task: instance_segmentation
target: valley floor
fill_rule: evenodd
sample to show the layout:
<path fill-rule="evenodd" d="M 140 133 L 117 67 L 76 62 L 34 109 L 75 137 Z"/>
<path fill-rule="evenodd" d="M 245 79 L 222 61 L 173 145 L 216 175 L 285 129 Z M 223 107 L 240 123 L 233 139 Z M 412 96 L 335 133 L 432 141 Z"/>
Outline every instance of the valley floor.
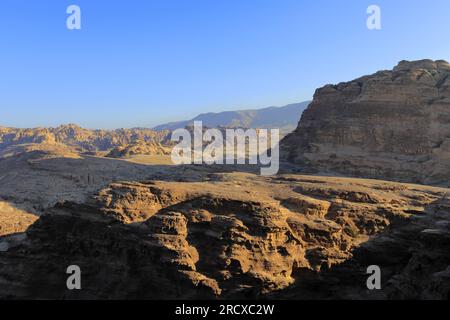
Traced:
<path fill-rule="evenodd" d="M 265 298 L 288 299 L 449 299 L 450 288 L 450 189 L 377 180 L 314 176 L 286 173 L 271 177 L 262 177 L 240 168 L 197 166 L 171 166 L 165 158 L 136 157 L 125 160 L 89 156 L 69 157 L 42 152 L 26 152 L 0 160 L 0 294 L 0 298 L 13 299 L 118 299 Z M 69 292 L 66 287 L 66 268 L 70 265 L 79 265 L 83 275 L 83 290 Z M 382 289 L 373 291 L 366 289 L 367 269 L 371 265 L 380 266 L 382 273 Z"/>

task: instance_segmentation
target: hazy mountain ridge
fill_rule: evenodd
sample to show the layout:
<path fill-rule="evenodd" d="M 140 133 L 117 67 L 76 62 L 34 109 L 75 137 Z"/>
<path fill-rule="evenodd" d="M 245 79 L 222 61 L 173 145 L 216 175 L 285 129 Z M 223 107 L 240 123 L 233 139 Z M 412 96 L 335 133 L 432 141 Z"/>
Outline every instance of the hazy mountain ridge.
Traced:
<path fill-rule="evenodd" d="M 145 128 L 118 129 L 112 130 L 86 129 L 74 124 L 61 125 L 57 127 L 20 128 L 4 127 L 0 126 L 0 156 L 7 154 L 15 154 L 39 149 L 38 145 L 45 151 L 55 151 L 59 153 L 91 153 L 115 157 L 142 154 L 159 154 L 166 155 L 170 152 L 168 148 L 173 145 L 170 141 L 170 132 L 176 129 L 192 126 L 193 121 L 203 121 L 204 127 L 227 128 L 279 128 L 283 136 L 295 129 L 295 125 L 309 102 L 303 102 L 282 107 L 272 107 L 256 110 L 227 111 L 218 113 L 208 113 L 202 114 L 189 121 L 174 122 L 159 126 L 153 129 Z"/>
<path fill-rule="evenodd" d="M 247 128 L 279 128 L 282 132 L 287 133 L 294 130 L 302 113 L 310 103 L 309 101 L 299 103 L 291 104 L 281 107 L 270 107 L 261 109 L 249 110 L 226 111 L 217 113 L 203 113 L 190 120 L 174 122 L 171 122 L 154 127 L 155 130 L 173 130 L 185 127 L 191 125 L 195 121 L 202 121 L 204 126 L 209 127 Z"/>

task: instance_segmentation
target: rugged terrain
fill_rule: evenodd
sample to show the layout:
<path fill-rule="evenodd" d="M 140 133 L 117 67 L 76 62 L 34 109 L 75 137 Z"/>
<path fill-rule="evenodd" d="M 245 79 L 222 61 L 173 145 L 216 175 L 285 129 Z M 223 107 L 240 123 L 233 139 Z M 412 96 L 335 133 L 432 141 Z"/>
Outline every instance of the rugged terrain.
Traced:
<path fill-rule="evenodd" d="M 163 298 L 260 298 L 318 299 L 339 298 L 361 299 L 404 298 L 447 299 L 450 288 L 450 216 L 449 189 L 373 180 L 283 174 L 272 177 L 261 177 L 249 172 L 230 172 L 240 168 L 217 167 L 144 165 L 121 160 L 84 156 L 69 158 L 46 152 L 31 151 L 19 156 L 0 160 L 1 177 L 0 262 L 0 298 L 103 299 L 126 298 L 150 299 Z M 366 285 L 366 268 L 374 263 L 382 268 L 382 291 L 368 291 Z M 82 291 L 66 290 L 66 267 L 77 264 L 82 270 Z"/>
<path fill-rule="evenodd" d="M 101 130 L 93 130 L 85 129 L 73 124 L 59 126 L 55 128 L 33 128 L 27 129 L 0 127 L 0 152 L 4 154 L 19 147 L 31 145 L 57 145 L 79 153 L 104 154 L 113 150 L 129 148 L 135 144 L 145 145 L 147 143 L 151 145 L 166 144 L 170 139 L 170 132 L 166 130 L 157 131 L 149 129 L 143 129 L 139 128 L 133 129 Z"/>
<path fill-rule="evenodd" d="M 132 156 L 139 155 L 171 155 L 171 148 L 169 147 L 169 143 L 165 146 L 157 142 L 153 142 L 137 141 L 128 145 L 116 147 L 106 154 L 106 157 L 115 158 L 128 158 Z"/>
<path fill-rule="evenodd" d="M 220 299 L 256 298 L 268 299 L 450 299 L 450 104 L 449 83 L 450 65 L 443 61 L 424 60 L 416 62 L 402 62 L 392 71 L 384 71 L 346 83 L 325 87 L 317 91 L 314 100 L 302 117 L 296 131 L 282 141 L 281 148 L 285 160 L 278 175 L 269 177 L 258 176 L 258 167 L 241 165 L 209 166 L 204 165 L 174 166 L 170 163 L 169 132 L 144 129 L 88 130 L 72 125 L 46 129 L 26 129 L 0 128 L 0 299 L 186 299 L 197 298 Z M 82 269 L 82 290 L 66 290 L 66 268 L 76 264 Z M 381 290 L 367 290 L 367 269 L 371 264 L 381 267 Z M 360 177 L 374 177 L 380 180 L 365 179 Z M 434 186 L 406 182 L 426 183 Z"/>
<path fill-rule="evenodd" d="M 349 82 L 326 86 L 317 90 L 313 101 L 304 113 L 296 130 L 281 143 L 285 158 L 292 162 L 309 168 L 311 172 L 326 172 L 330 174 L 337 174 L 431 184 L 450 185 L 450 65 L 445 61 L 420 60 L 411 62 L 402 61 L 391 71 L 382 71 Z"/>

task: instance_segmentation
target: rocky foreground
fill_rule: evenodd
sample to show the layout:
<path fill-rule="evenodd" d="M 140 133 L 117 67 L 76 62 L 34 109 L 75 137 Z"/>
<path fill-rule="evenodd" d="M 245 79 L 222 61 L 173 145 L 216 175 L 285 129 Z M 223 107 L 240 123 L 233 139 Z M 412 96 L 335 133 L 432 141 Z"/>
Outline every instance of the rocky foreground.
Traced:
<path fill-rule="evenodd" d="M 53 299 L 106 299 L 257 298 L 322 299 L 337 298 L 362 299 L 406 298 L 419 299 L 447 299 L 450 289 L 450 210 L 449 189 L 371 180 L 285 174 L 274 177 L 260 177 L 251 173 L 225 172 L 208 167 L 183 167 L 159 168 L 103 159 L 32 159 L 32 169 L 19 169 L 33 185 L 38 180 L 44 192 L 32 194 L 14 192 L 4 201 L 0 226 L 0 299 L 38 298 Z M 97 161 L 102 161 L 103 170 L 111 165 L 124 175 L 128 174 L 128 181 L 107 182 L 98 178 L 104 171 L 97 171 L 91 187 L 100 191 L 87 192 L 68 177 L 68 168 L 101 168 Z M 369 291 L 366 286 L 366 267 L 376 264 L 382 269 L 382 290 Z M 82 290 L 69 291 L 66 287 L 68 265 L 79 265 L 82 271 Z M 53 182 L 62 183 L 66 185 L 46 194 L 45 188 Z M 48 180 L 35 178 L 43 168 L 52 168 L 45 174 Z M 0 189 L 5 200 L 7 193 L 20 187 Z M 7 175 L 2 182 L 14 182 Z M 131 175 L 139 175 L 138 183 Z"/>

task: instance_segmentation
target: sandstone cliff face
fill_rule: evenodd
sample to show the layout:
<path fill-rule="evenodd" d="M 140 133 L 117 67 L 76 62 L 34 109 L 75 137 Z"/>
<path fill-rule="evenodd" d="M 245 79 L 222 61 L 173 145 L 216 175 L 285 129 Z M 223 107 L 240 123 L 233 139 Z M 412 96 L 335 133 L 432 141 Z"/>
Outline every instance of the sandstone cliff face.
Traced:
<path fill-rule="evenodd" d="M 281 146 L 285 159 L 304 166 L 317 172 L 325 172 L 345 174 L 356 176 L 389 179 L 411 182 L 450 185 L 450 64 L 444 61 L 421 60 L 413 62 L 403 61 L 391 71 L 383 71 L 348 82 L 335 85 L 328 85 L 316 91 L 313 101 L 304 113 L 296 130 L 282 141 Z"/>

